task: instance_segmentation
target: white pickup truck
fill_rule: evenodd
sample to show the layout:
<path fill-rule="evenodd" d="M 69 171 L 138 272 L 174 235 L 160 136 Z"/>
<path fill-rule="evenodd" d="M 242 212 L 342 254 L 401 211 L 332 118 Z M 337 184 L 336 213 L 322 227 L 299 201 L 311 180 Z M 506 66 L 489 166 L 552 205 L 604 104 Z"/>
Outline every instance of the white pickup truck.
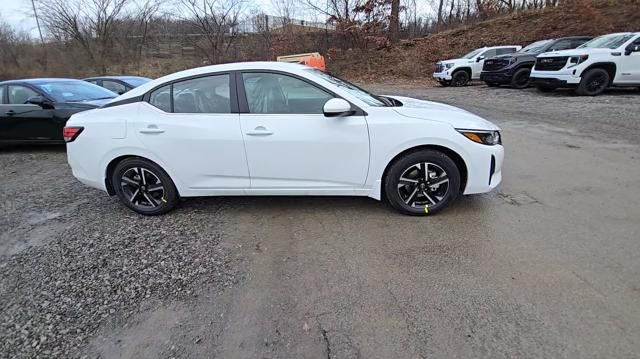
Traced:
<path fill-rule="evenodd" d="M 520 45 L 506 45 L 502 46 L 485 47 L 473 50 L 462 57 L 457 59 L 451 59 L 439 61 L 436 65 L 436 70 L 432 75 L 442 86 L 463 86 L 473 79 L 479 79 L 484 64 L 484 60 L 492 57 L 516 52 L 522 48 Z"/>
<path fill-rule="evenodd" d="M 630 33 L 617 33 L 600 36 L 586 43 L 575 49 L 544 53 L 537 56 L 536 63 L 530 76 L 530 84 L 535 86 L 541 91 L 552 91 L 557 88 L 574 88 L 577 94 L 581 95 L 594 96 L 600 94 L 607 88 L 611 86 L 626 87 L 640 87 L 640 32 Z"/>

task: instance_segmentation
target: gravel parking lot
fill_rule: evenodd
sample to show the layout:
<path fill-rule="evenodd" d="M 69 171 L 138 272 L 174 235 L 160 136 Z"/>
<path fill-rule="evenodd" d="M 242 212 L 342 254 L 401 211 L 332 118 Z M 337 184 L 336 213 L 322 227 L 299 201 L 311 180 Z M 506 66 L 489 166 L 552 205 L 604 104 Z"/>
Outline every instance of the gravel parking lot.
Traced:
<path fill-rule="evenodd" d="M 373 200 L 364 198 L 295 198 L 277 197 L 189 199 L 177 210 L 165 216 L 149 218 L 136 215 L 102 193 L 84 186 L 72 178 L 63 147 L 0 148 L 0 357 L 86 357 L 357 358 L 562 358 L 631 358 L 640 354 L 640 101 L 639 91 L 614 91 L 596 98 L 575 97 L 567 93 L 538 94 L 534 89 L 521 91 L 475 85 L 460 89 L 379 84 L 371 87 L 381 93 L 406 95 L 451 103 L 481 115 L 502 126 L 507 153 L 503 186 L 493 193 L 462 198 L 442 214 L 426 218 L 405 217 Z"/>

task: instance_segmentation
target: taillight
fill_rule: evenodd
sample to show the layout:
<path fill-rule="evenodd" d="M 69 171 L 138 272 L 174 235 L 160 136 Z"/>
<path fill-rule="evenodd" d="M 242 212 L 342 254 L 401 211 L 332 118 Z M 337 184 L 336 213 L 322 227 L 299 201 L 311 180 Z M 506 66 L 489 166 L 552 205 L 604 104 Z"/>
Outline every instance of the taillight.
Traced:
<path fill-rule="evenodd" d="M 63 132 L 63 136 L 64 140 L 68 143 L 74 141 L 82 131 L 83 131 L 84 127 L 64 127 Z"/>

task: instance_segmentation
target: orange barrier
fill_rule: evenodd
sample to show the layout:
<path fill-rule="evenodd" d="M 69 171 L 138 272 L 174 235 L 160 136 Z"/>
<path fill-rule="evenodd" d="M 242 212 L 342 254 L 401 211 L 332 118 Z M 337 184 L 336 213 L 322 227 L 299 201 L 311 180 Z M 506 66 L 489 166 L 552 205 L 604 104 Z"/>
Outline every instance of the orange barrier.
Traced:
<path fill-rule="evenodd" d="M 305 65 L 316 68 L 322 71 L 326 70 L 324 57 L 315 51 L 314 53 L 308 53 L 291 55 L 279 56 L 277 58 L 277 62 L 297 63 Z"/>

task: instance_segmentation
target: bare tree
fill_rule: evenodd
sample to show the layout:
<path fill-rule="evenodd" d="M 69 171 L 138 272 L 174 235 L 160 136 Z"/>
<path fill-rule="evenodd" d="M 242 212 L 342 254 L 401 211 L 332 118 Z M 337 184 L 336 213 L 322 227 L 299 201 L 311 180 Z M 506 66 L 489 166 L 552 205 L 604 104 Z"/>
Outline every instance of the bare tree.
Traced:
<path fill-rule="evenodd" d="M 112 47 L 116 30 L 116 20 L 124 12 L 125 8 L 133 0 L 48 0 L 40 3 L 40 11 L 44 25 L 55 38 L 61 41 L 72 41 L 80 45 L 84 50 L 90 61 L 98 72 L 103 73 L 107 71 L 106 65 L 112 57 Z"/>
<path fill-rule="evenodd" d="M 239 24 L 239 18 L 245 4 L 244 0 L 181 0 L 181 6 L 182 10 L 185 15 L 184 20 L 192 23 L 194 27 L 198 32 L 202 39 L 196 45 L 205 55 L 210 63 L 218 63 L 223 61 L 225 54 L 236 39 L 238 33 L 233 29 Z"/>

